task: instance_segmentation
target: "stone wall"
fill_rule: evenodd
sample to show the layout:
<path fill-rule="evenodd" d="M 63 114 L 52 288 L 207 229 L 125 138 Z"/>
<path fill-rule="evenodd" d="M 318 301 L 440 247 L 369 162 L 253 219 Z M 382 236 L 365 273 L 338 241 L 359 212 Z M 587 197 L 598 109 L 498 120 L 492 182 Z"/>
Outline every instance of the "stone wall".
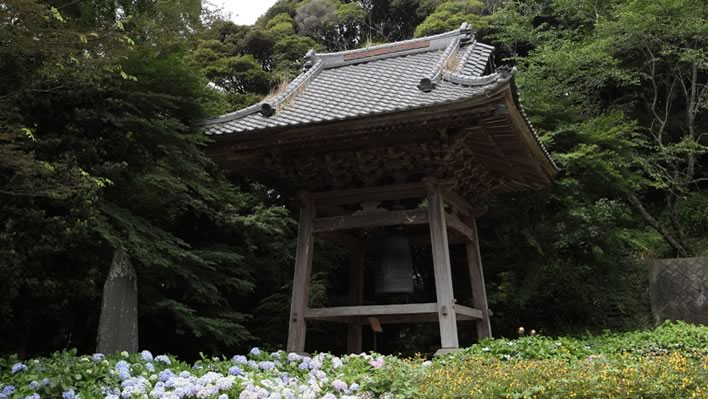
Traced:
<path fill-rule="evenodd" d="M 650 290 L 652 313 L 657 324 L 667 320 L 682 320 L 687 322 L 708 325 L 708 257 L 659 259 L 652 262 L 650 273 Z"/>

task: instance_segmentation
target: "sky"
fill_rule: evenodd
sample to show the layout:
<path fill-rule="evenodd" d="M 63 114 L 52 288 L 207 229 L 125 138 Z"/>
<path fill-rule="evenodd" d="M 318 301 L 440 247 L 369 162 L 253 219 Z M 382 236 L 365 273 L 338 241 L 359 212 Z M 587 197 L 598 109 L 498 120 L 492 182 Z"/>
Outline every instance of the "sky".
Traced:
<path fill-rule="evenodd" d="M 212 0 L 212 3 L 219 7 L 223 7 L 224 13 L 230 14 L 231 20 L 240 25 L 252 25 L 268 8 L 274 4 L 276 0 Z"/>

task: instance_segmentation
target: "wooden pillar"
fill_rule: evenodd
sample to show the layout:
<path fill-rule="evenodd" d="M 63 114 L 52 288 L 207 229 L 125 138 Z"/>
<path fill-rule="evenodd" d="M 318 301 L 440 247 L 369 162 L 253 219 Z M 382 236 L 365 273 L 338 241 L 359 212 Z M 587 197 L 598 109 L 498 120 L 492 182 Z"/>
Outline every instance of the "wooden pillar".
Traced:
<path fill-rule="evenodd" d="M 440 186 L 433 179 L 425 182 L 427 195 L 431 240 L 436 290 L 439 324 L 442 349 L 450 349 L 459 348 L 455 309 L 454 308 L 454 298 L 449 251 L 447 230 L 443 196 Z"/>
<path fill-rule="evenodd" d="M 466 251 L 472 287 L 473 301 L 474 307 L 482 311 L 483 319 L 476 322 L 477 328 L 478 338 L 491 338 L 492 336 L 489 311 L 484 280 L 483 270 L 479 246 L 479 237 L 476 222 L 473 218 L 471 221 L 473 233 L 473 242 L 467 244 Z"/>
<path fill-rule="evenodd" d="M 306 322 L 304 316 L 305 312 L 308 307 L 309 289 L 312 261 L 313 245 L 314 241 L 313 232 L 313 223 L 316 213 L 315 207 L 309 197 L 303 197 L 301 205 L 295 263 L 289 327 L 287 347 L 288 352 L 304 352 L 305 347 L 306 327 Z"/>
<path fill-rule="evenodd" d="M 364 243 L 362 242 L 353 250 L 350 268 L 349 289 L 350 305 L 362 305 L 364 297 L 364 282 L 365 256 L 366 252 Z M 347 353 L 362 353 L 362 324 L 356 316 L 348 325 L 347 344 Z"/>

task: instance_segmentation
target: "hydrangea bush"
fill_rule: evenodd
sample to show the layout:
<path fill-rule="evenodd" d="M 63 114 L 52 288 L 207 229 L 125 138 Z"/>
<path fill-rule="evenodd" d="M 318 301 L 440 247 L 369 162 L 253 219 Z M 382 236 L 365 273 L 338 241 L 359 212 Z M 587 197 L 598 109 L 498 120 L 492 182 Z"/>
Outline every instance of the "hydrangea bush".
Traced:
<path fill-rule="evenodd" d="M 186 363 L 168 355 L 153 356 L 149 351 L 133 354 L 124 353 L 110 356 L 99 354 L 80 356 L 71 351 L 57 353 L 50 357 L 20 361 L 16 358 L 0 359 L 0 399 L 18 398 L 105 399 L 132 398 L 301 399 L 508 398 L 699 398 L 708 399 L 708 327 L 688 325 L 684 323 L 667 323 L 652 331 L 605 335 L 580 339 L 538 337 L 487 340 L 456 353 L 429 360 L 419 356 L 406 359 L 375 354 L 350 355 L 339 357 L 323 353 L 308 356 L 292 353 L 263 351 L 254 347 L 248 354 L 225 358 L 204 358 L 193 363 Z"/>
<path fill-rule="evenodd" d="M 74 399 L 103 398 L 107 399 L 140 398 L 180 399 L 184 398 L 253 399 L 272 398 L 291 399 L 352 399 L 366 397 L 361 387 L 368 382 L 367 372 L 381 367 L 385 361 L 383 356 L 364 354 L 339 357 L 323 353 L 310 356 L 281 352 L 268 353 L 254 347 L 248 355 L 238 355 L 231 358 L 204 358 L 190 365 L 167 355 L 154 356 L 148 350 L 137 354 L 122 353 L 115 356 L 106 356 L 98 353 L 90 356 L 78 356 L 72 351 L 58 353 L 49 358 L 37 359 L 21 362 L 11 359 L 0 360 L 0 399 L 17 398 L 51 398 Z"/>

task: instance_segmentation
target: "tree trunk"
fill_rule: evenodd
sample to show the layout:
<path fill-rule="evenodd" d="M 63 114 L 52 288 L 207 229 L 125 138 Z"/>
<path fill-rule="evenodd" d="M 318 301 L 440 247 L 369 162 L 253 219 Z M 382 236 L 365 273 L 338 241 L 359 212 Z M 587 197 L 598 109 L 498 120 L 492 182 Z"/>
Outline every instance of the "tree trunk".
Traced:
<path fill-rule="evenodd" d="M 687 257 L 689 256 L 688 252 L 684 246 L 663 226 L 649 213 L 635 194 L 629 194 L 629 202 L 637 208 L 644 219 L 677 251 L 679 257 Z"/>
<path fill-rule="evenodd" d="M 97 352 L 107 354 L 125 351 L 136 353 L 138 349 L 138 324 L 137 301 L 137 275 L 128 255 L 123 249 L 114 250 L 114 255 L 108 275 L 104 284 L 102 304 L 97 339 Z"/>

